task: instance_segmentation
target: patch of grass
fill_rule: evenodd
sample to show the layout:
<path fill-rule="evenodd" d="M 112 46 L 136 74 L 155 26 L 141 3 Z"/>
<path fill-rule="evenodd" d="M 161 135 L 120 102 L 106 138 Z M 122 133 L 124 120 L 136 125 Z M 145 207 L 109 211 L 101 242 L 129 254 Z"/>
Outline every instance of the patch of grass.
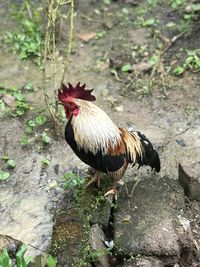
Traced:
<path fill-rule="evenodd" d="M 178 8 L 183 5 L 186 1 L 187 0 L 171 0 L 171 4 L 170 2 L 172 8 L 174 9 Z"/>
<path fill-rule="evenodd" d="M 26 249 L 27 251 L 27 247 L 24 243 L 20 248 L 16 254 L 15 264 L 13 265 L 12 261 L 7 251 L 7 249 L 4 249 L 0 256 L 0 266 L 3 267 L 28 267 L 30 262 L 31 262 L 32 258 L 33 257 L 25 256 Z"/>
<path fill-rule="evenodd" d="M 57 265 L 57 261 L 53 256 L 49 255 L 47 259 L 47 267 L 56 267 Z"/>
<path fill-rule="evenodd" d="M 15 21 L 17 26 L 15 31 L 11 32 L 7 32 L 4 38 L 5 43 L 10 47 L 12 51 L 20 54 L 20 59 L 28 59 L 33 58 L 37 64 L 40 64 L 40 56 L 41 38 L 42 34 L 41 33 L 41 9 L 36 9 L 31 1 L 25 0 L 21 5 L 19 4 L 14 7 L 13 13 L 13 17 Z"/>
<path fill-rule="evenodd" d="M 49 134 L 49 128 L 44 128 L 45 124 L 47 121 L 47 117 L 43 114 L 41 113 L 34 118 L 29 120 L 26 122 L 26 126 L 24 134 L 22 137 L 21 142 L 22 147 L 26 147 L 28 145 L 33 143 L 38 144 L 37 149 L 39 151 L 46 145 L 50 144 L 52 140 Z"/>
<path fill-rule="evenodd" d="M 136 25 L 139 27 L 156 27 L 156 26 L 159 22 L 159 20 L 155 18 L 152 17 L 148 19 L 146 19 L 142 17 L 138 17 L 137 22 L 136 20 Z"/>
<path fill-rule="evenodd" d="M 8 168 L 13 169 L 16 167 L 16 164 L 14 160 L 9 158 L 9 156 L 4 156 L 1 158 L 5 161 Z"/>
<path fill-rule="evenodd" d="M 187 70 L 190 70 L 194 72 L 199 72 L 200 70 L 200 49 L 196 49 L 198 50 L 187 51 L 187 55 L 183 64 L 178 66 L 173 70 L 173 74 L 177 76 L 181 75 L 182 74 Z"/>
<path fill-rule="evenodd" d="M 14 85 L 13 87 L 5 88 L 0 86 L 0 112 L 2 117 L 4 117 L 8 115 L 12 115 L 12 116 L 16 117 L 24 115 L 26 111 L 30 109 L 30 106 L 26 101 L 24 94 L 22 94 L 21 90 L 17 89 Z"/>

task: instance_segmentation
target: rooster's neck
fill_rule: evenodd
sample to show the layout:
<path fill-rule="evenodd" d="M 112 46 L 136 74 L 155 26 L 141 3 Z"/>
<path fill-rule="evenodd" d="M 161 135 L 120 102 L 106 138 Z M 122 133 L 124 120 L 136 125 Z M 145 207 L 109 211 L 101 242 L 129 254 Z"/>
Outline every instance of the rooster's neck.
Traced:
<path fill-rule="evenodd" d="M 86 152 L 90 151 L 95 154 L 99 151 L 102 151 L 103 154 L 106 154 L 110 146 L 111 147 L 116 147 L 121 140 L 120 132 L 118 128 L 104 111 L 92 103 L 87 101 L 79 100 L 77 102 L 78 106 L 79 104 L 80 110 L 79 115 L 75 117 L 73 116 L 71 120 L 71 124 L 73 128 L 75 140 L 79 148 L 83 148 Z"/>

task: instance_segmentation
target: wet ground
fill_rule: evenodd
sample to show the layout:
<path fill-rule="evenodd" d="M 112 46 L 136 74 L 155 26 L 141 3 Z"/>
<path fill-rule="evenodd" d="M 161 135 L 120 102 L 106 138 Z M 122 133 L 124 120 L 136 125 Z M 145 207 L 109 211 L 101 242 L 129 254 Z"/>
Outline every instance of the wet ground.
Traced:
<path fill-rule="evenodd" d="M 136 64 L 154 53 L 158 41 L 152 34 L 152 29 L 147 27 L 138 27 L 135 23 L 142 14 L 139 10 L 144 7 L 145 1 L 114 1 L 109 5 L 96 1 L 78 1 L 76 7 L 74 49 L 70 65 L 65 81 L 86 83 L 89 88 L 94 88 L 94 92 L 97 97 L 97 105 L 104 109 L 117 124 L 125 126 L 132 124 L 148 136 L 158 150 L 161 160 L 162 167 L 160 177 L 166 174 L 177 180 L 179 163 L 197 173 L 200 162 L 200 105 L 200 76 L 188 71 L 178 78 L 168 75 L 165 69 L 157 71 L 153 77 L 148 72 L 138 76 L 122 72 L 118 69 L 127 63 Z M 54 139 L 51 128 L 52 142 L 41 150 L 37 152 L 37 144 L 34 143 L 23 149 L 20 142 L 25 130 L 26 120 L 33 118 L 41 107 L 45 107 L 41 85 L 41 74 L 37 66 L 32 61 L 21 61 L 17 55 L 11 53 L 3 42 L 3 37 L 6 31 L 11 31 L 15 25 L 10 16 L 11 9 L 9 3 L 0 3 L 0 24 L 1 42 L 0 56 L 1 60 L 0 73 L 0 84 L 4 87 L 15 86 L 20 89 L 26 84 L 30 82 L 40 89 L 36 92 L 25 93 L 26 98 L 34 108 L 18 119 L 10 116 L 2 117 L 0 125 L 0 156 L 7 155 L 16 161 L 16 167 L 7 181 L 0 181 L 0 197 L 1 201 L 0 234 L 6 234 L 38 248 L 29 247 L 29 253 L 33 255 L 40 254 L 40 250 L 46 250 L 51 240 L 55 215 L 61 210 L 63 198 L 68 209 L 72 206 L 70 193 L 63 189 L 63 174 L 74 169 L 84 173 L 87 168 L 73 153 L 62 138 L 58 140 Z M 156 7 L 154 11 L 150 11 L 149 16 L 155 16 L 162 22 L 157 27 L 161 29 L 162 34 L 169 38 L 178 34 L 174 32 L 166 32 L 163 25 L 172 20 L 178 22 L 178 17 L 176 12 L 169 13 L 169 7 L 164 5 L 160 8 Z M 196 27 L 188 37 L 180 38 L 168 51 L 165 58 L 166 62 L 173 61 L 174 54 L 180 47 L 197 49 L 199 36 L 195 35 Z M 191 205 L 190 216 L 194 219 L 193 209 L 196 214 L 199 209 L 199 204 Z M 96 37 L 85 42 L 81 39 L 92 32 L 96 32 Z M 42 161 L 45 156 L 50 160 L 49 166 L 44 168 Z M 118 72 L 118 78 L 110 72 L 114 67 Z M 66 30 L 63 30 L 61 41 L 66 40 Z M 124 179 L 129 178 L 133 172 L 130 169 Z M 196 232 L 196 241 L 200 247 L 199 241 L 200 235 Z M 3 159 L 0 161 L 1 169 L 5 168 Z M 61 44 L 59 60 L 62 60 L 62 46 Z M 149 80 L 154 81 L 149 92 Z M 133 80 L 132 86 L 127 86 L 130 82 L 131 76 Z M 74 232 L 81 226 L 77 222 Z M 195 232 L 200 229 L 194 224 Z M 51 123 L 48 123 L 47 128 L 52 127 Z"/>

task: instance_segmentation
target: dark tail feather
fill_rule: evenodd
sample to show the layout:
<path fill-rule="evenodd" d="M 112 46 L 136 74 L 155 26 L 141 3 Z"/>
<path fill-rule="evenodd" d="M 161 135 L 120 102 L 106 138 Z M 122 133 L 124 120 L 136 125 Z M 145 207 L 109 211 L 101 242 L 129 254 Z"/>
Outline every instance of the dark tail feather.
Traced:
<path fill-rule="evenodd" d="M 136 132 L 138 136 L 139 137 L 143 147 L 144 152 L 143 153 L 143 157 L 138 160 L 139 165 L 147 165 L 151 167 L 151 168 L 156 170 L 156 172 L 159 172 L 160 170 L 160 160 L 159 156 L 157 152 L 153 147 L 152 143 L 149 140 L 145 135 L 140 133 L 141 132 Z"/>

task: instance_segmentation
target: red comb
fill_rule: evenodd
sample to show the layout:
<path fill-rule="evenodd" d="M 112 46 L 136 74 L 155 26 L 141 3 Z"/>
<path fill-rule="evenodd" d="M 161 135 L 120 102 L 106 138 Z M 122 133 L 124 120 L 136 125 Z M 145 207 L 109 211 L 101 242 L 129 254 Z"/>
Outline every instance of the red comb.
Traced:
<path fill-rule="evenodd" d="M 62 83 L 61 88 L 62 89 L 58 90 L 58 98 L 61 102 L 65 102 L 68 97 L 76 98 L 85 100 L 90 101 L 94 101 L 96 100 L 95 96 L 91 95 L 91 94 L 93 90 L 94 89 L 90 90 L 85 90 L 85 84 L 81 85 L 79 81 L 75 87 L 70 83 L 68 83 L 68 86 Z"/>

